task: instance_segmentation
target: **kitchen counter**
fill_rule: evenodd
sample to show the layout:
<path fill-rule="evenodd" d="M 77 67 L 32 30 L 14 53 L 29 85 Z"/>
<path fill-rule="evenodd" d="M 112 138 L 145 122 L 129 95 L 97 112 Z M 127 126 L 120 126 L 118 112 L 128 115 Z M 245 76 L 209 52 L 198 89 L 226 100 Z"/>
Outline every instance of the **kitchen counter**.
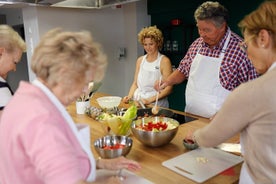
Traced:
<path fill-rule="evenodd" d="M 177 184 L 192 184 L 197 183 L 170 170 L 163 166 L 162 167 L 162 162 L 182 154 L 188 151 L 183 147 L 182 141 L 185 136 L 189 131 L 193 131 L 208 124 L 210 120 L 203 118 L 197 117 L 196 116 L 197 120 L 182 124 L 179 128 L 178 132 L 173 140 L 167 145 L 160 147 L 155 148 L 143 146 L 134 136 L 130 135 L 133 139 L 133 144 L 132 149 L 127 156 L 127 158 L 135 160 L 141 164 L 142 169 L 135 173 L 139 176 L 143 177 L 152 182 L 158 184 L 168 184 L 172 183 Z M 85 123 L 90 125 L 91 135 L 91 148 L 94 155 L 96 158 L 98 155 L 93 146 L 93 144 L 96 139 L 105 135 L 100 123 L 91 118 L 86 115 L 80 115 L 76 114 L 75 104 L 74 103 L 67 107 L 68 112 L 69 112 L 76 123 Z M 228 172 L 224 172 L 208 180 L 203 183 L 210 184 L 222 184 L 238 183 L 239 175 L 241 167 L 241 164 L 239 164 L 229 169 Z M 97 93 L 92 97 L 91 104 L 92 106 L 99 107 L 95 99 L 101 96 L 104 96 L 108 94 Z M 228 142 L 236 143 L 239 139 L 239 135 L 235 136 L 227 141 Z M 183 114 L 189 116 L 193 116 L 183 112 L 175 111 L 174 112 Z M 121 103 L 119 107 L 127 108 L 126 104 Z"/>

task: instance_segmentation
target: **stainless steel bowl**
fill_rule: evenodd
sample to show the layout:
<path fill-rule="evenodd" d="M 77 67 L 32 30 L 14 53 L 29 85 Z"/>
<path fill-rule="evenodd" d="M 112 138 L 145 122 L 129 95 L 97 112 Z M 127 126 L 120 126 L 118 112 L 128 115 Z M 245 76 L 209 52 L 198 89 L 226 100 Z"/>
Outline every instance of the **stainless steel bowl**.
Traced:
<path fill-rule="evenodd" d="M 171 141 L 175 136 L 178 130 L 179 124 L 180 123 L 176 120 L 171 118 L 165 117 L 156 116 L 154 117 L 146 117 L 133 121 L 131 128 L 131 130 L 135 138 L 137 138 L 142 144 L 153 147 L 157 147 L 162 146 L 171 142 Z M 175 128 L 168 130 L 161 131 L 157 132 L 153 131 L 147 131 L 139 129 L 137 129 L 137 125 L 138 126 L 150 123 L 149 122 L 157 123 L 158 122 L 169 122 L 174 125 L 175 125 Z"/>
<path fill-rule="evenodd" d="M 95 149 L 101 158 L 115 158 L 121 156 L 125 156 L 130 152 L 133 142 L 131 138 L 126 136 L 108 135 L 97 139 L 94 143 L 94 145 Z M 119 147 L 121 148 L 117 148 L 117 145 L 124 145 Z"/>

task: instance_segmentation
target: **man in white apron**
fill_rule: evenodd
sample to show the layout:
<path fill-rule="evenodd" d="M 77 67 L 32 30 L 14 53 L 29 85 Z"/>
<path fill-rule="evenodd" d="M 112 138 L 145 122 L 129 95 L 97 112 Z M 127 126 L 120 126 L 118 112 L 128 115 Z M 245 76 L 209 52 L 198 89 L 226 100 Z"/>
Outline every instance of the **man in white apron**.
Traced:
<path fill-rule="evenodd" d="M 222 60 L 224 57 L 225 53 L 221 51 L 219 58 L 216 58 L 202 55 L 198 52 L 192 63 L 190 71 L 190 75 L 188 81 L 186 89 L 186 101 L 187 103 L 185 111 L 194 114 L 198 114 L 204 117 L 210 117 L 218 111 L 222 104 L 224 100 L 230 92 L 221 86 L 219 78 L 219 72 Z M 229 30 L 226 42 L 224 44 L 223 50 L 225 50 L 229 42 L 230 36 L 230 32 Z"/>
<path fill-rule="evenodd" d="M 239 48 L 239 44 L 243 41 L 240 37 L 231 31 L 227 25 L 228 11 L 221 5 L 217 2 L 210 2 L 208 1 L 199 6 L 194 15 L 197 25 L 200 38 L 196 39 L 191 45 L 185 56 L 180 63 L 178 67 L 166 80 L 162 81 L 161 88 L 162 89 L 167 86 L 181 83 L 186 79 L 188 79 L 186 90 L 186 104 L 185 111 L 189 113 L 209 118 L 211 117 L 219 110 L 225 99 L 231 91 L 242 83 L 257 78 L 258 75 L 250 61 L 249 61 L 245 52 Z M 156 82 L 154 87 L 158 89 Z"/>

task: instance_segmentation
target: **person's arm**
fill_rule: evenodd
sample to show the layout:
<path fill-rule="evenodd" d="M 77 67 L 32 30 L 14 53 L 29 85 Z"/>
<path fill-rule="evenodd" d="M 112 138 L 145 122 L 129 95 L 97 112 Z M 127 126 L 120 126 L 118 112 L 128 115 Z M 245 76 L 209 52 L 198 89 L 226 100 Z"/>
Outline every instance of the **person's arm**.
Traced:
<path fill-rule="evenodd" d="M 162 81 L 160 87 L 161 90 L 166 88 L 168 86 L 172 86 L 176 84 L 180 84 L 182 82 L 186 79 L 185 75 L 181 73 L 181 72 L 176 69 L 177 70 L 175 70 L 170 74 L 172 75 L 169 75 L 167 79 L 163 80 Z M 159 90 L 158 85 L 159 84 L 155 83 L 155 89 Z"/>
<path fill-rule="evenodd" d="M 133 82 L 130 88 L 128 95 L 123 98 L 123 102 L 126 103 L 132 98 L 133 98 L 134 93 L 137 88 L 138 88 L 137 81 L 140 68 L 140 65 L 142 61 L 143 56 L 141 56 L 137 59 L 135 73 Z"/>
<path fill-rule="evenodd" d="M 165 56 L 163 56 L 160 65 L 160 69 L 163 81 L 167 79 L 172 73 L 172 67 L 171 62 L 169 58 Z M 168 96 L 172 91 L 173 90 L 173 86 L 166 86 L 162 91 L 161 89 L 158 98 L 161 99 Z M 146 98 L 146 102 L 144 101 L 145 104 L 149 104 L 154 103 L 156 99 L 156 95 L 155 95 L 151 97 L 147 99 Z"/>

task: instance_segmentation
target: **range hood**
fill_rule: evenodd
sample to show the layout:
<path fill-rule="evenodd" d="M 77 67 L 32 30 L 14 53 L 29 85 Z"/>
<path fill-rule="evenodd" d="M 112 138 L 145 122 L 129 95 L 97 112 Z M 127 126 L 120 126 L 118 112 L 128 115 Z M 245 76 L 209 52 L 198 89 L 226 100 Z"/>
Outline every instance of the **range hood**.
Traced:
<path fill-rule="evenodd" d="M 33 6 L 49 6 L 58 7 L 77 8 L 95 9 L 99 9 L 109 7 L 116 7 L 116 6 L 128 3 L 134 2 L 140 0 L 10 0 L 2 1 L 0 0 L 0 5 L 5 5 L 9 7 L 28 6 L 28 5 Z"/>

